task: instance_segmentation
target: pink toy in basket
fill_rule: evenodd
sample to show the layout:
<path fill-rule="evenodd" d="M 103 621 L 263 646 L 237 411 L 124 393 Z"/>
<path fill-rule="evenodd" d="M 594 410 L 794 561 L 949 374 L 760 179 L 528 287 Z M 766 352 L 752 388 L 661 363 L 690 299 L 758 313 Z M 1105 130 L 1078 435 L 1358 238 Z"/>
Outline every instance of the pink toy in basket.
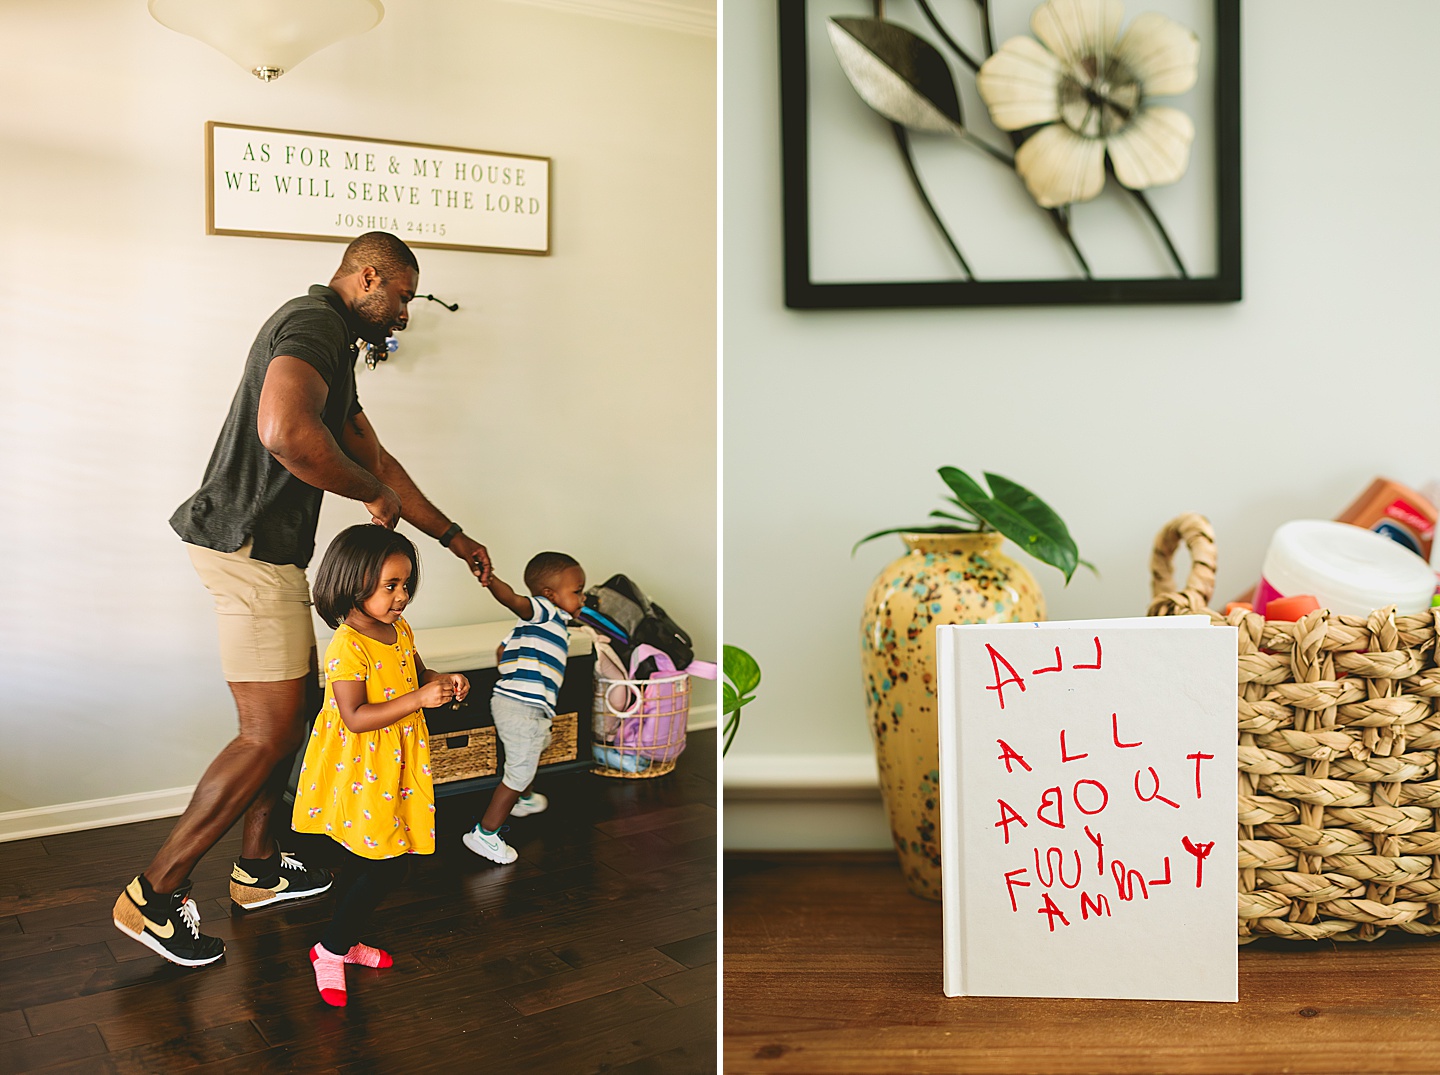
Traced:
<path fill-rule="evenodd" d="M 676 669 L 672 659 L 657 648 L 641 644 L 631 655 L 631 676 L 646 658 L 655 657 L 656 668 L 644 687 L 639 703 L 639 716 L 622 714 L 615 740 L 617 746 L 633 749 L 636 754 L 653 762 L 673 761 L 685 748 L 690 693 L 688 679 L 691 674 L 714 680 L 717 674 L 717 667 L 711 662 L 693 661 L 683 670 Z"/>

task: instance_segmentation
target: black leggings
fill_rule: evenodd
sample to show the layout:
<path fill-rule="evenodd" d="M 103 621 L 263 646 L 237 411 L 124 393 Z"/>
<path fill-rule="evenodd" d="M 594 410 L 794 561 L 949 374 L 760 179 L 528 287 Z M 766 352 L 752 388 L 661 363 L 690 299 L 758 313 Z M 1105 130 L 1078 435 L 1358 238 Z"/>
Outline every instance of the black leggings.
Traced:
<path fill-rule="evenodd" d="M 403 883 L 409 867 L 409 854 L 381 860 L 367 859 L 336 846 L 343 859 L 343 872 L 336 890 L 337 898 L 336 913 L 321 939 L 321 944 L 330 952 L 343 956 L 360 940 L 372 914 L 384 898 Z"/>

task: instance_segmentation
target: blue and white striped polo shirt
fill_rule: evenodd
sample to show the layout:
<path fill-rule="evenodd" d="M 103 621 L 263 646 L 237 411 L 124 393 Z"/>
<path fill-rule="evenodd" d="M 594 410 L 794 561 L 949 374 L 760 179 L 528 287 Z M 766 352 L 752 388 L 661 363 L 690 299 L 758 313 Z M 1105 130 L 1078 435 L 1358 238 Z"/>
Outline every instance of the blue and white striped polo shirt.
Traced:
<path fill-rule="evenodd" d="M 499 664 L 500 678 L 495 688 L 495 693 L 543 710 L 547 716 L 553 718 L 559 689 L 564 677 L 568 652 L 568 634 L 566 626 L 569 616 L 547 599 L 530 595 L 532 618 L 519 620 L 505 640 Z"/>

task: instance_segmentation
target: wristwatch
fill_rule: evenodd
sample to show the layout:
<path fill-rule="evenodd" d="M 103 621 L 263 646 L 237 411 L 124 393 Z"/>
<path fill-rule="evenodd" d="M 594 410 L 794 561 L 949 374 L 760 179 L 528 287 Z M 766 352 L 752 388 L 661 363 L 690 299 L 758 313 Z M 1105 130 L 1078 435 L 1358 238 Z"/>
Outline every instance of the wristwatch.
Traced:
<path fill-rule="evenodd" d="M 463 528 L 460 524 L 452 522 L 437 539 L 442 546 L 447 548 L 454 537 L 462 532 Z"/>

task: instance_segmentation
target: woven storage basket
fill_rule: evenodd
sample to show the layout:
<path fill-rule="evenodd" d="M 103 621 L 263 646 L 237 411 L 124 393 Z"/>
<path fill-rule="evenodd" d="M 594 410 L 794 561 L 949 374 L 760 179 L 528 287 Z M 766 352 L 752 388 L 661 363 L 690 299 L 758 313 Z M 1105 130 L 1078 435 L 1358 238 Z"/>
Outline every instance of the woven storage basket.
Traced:
<path fill-rule="evenodd" d="M 552 738 L 550 743 L 541 754 L 538 764 L 542 766 L 565 762 L 574 761 L 578 755 L 578 712 L 557 713 L 552 722 Z"/>
<path fill-rule="evenodd" d="M 497 767 L 496 733 L 493 726 L 430 735 L 431 767 L 434 783 L 438 784 L 495 774 Z"/>
<path fill-rule="evenodd" d="M 1440 670 L 1436 666 L 1437 610 L 1399 617 L 1390 606 L 1362 618 L 1317 611 L 1295 623 L 1271 622 L 1239 609 L 1226 618 L 1208 606 L 1214 590 L 1215 539 L 1208 519 L 1189 513 L 1174 519 L 1157 536 L 1151 564 L 1151 615 L 1208 614 L 1213 622 L 1238 627 L 1239 937 L 1241 944 L 1259 938 L 1373 940 L 1392 928 L 1426 936 L 1440 933 L 1440 833 L 1435 822 L 1440 803 L 1436 753 L 1440 745 Z M 1189 548 L 1193 566 L 1183 590 L 1175 590 L 1171 561 L 1181 541 Z"/>
<path fill-rule="evenodd" d="M 439 784 L 465 779 L 495 775 L 498 769 L 497 734 L 493 725 L 431 735 L 431 767 L 434 783 Z M 552 720 L 552 741 L 541 754 L 537 763 L 541 766 L 575 760 L 578 754 L 578 714 L 574 711 L 556 715 Z"/>

